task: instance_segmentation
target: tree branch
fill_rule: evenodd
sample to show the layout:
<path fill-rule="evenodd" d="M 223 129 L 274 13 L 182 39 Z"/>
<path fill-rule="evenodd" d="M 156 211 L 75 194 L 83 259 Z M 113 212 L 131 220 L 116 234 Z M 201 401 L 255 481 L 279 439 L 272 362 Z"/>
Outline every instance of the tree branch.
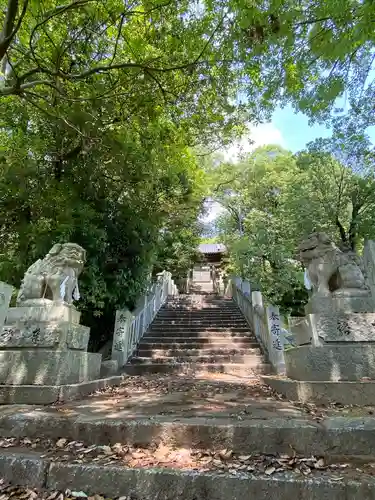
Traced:
<path fill-rule="evenodd" d="M 343 243 L 347 243 L 347 238 L 345 229 L 341 223 L 338 217 L 338 215 L 335 220 L 336 226 L 338 227 L 341 239 Z"/>
<path fill-rule="evenodd" d="M 22 10 L 16 25 L 14 28 L 14 25 L 18 9 L 18 0 L 8 0 L 8 5 L 5 18 L 3 28 L 0 37 L 0 60 L 2 60 L 8 49 L 14 37 L 17 33 L 21 26 L 24 17 L 26 13 L 29 0 L 24 0 L 24 2 Z"/>

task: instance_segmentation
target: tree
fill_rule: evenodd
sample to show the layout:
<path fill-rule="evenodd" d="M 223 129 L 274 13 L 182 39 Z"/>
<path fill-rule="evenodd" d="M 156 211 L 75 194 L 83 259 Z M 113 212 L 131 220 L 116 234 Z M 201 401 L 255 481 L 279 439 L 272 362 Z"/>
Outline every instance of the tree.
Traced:
<path fill-rule="evenodd" d="M 372 228 L 375 215 L 375 162 L 374 149 L 369 139 L 354 122 L 340 118 L 336 120 L 332 137 L 328 139 L 319 139 L 308 145 L 307 152 L 301 153 L 298 157 L 298 162 L 302 169 L 308 169 L 307 177 L 310 182 L 310 188 L 315 196 L 315 207 L 319 202 L 331 224 L 338 232 L 341 243 L 354 250 L 364 237 L 370 237 L 374 232 Z"/>
<path fill-rule="evenodd" d="M 128 3 L 121 0 L 72 0 L 62 4 L 54 0 L 2 0 L 1 6 L 4 13 L 0 38 L 0 57 L 3 61 L 4 81 L 0 94 L 21 96 L 27 100 L 49 102 L 51 89 L 66 98 L 77 99 L 117 95 L 152 87 L 155 95 L 183 106 L 196 127 L 211 110 L 207 103 L 221 103 L 211 111 L 221 120 L 221 110 L 226 108 L 229 115 L 233 112 L 233 98 L 240 87 L 246 97 L 246 104 L 252 118 L 271 112 L 276 100 L 290 101 L 310 115 L 320 117 L 334 108 L 336 98 L 346 90 L 354 102 L 366 91 L 368 100 L 374 100 L 374 87 L 372 78 L 374 40 L 373 21 L 375 8 L 371 0 L 337 0 L 333 1 L 283 0 L 252 2 L 241 0 L 203 1 L 199 2 L 150 0 Z"/>
<path fill-rule="evenodd" d="M 82 276 L 82 300 L 79 305 L 83 313 L 83 321 L 93 328 L 92 345 L 98 347 L 113 331 L 114 310 L 125 306 L 132 307 L 142 292 L 161 245 L 160 232 L 178 219 L 195 217 L 201 202 L 201 171 L 194 155 L 185 144 L 185 136 L 164 113 L 151 107 L 148 114 L 134 115 L 131 128 L 122 122 L 109 128 L 106 124 L 111 108 L 100 107 L 90 121 L 82 120 L 79 134 L 68 125 L 62 126 L 63 120 L 47 118 L 31 105 L 23 106 L 20 101 L 13 101 L 7 105 L 7 113 L 1 113 L 0 192 L 2 211 L 0 222 L 2 238 L 0 249 L 1 255 L 0 278 L 17 286 L 28 265 L 45 254 L 55 242 L 73 241 L 80 244 L 87 250 L 88 260 Z M 184 228 L 176 225 L 174 231 L 176 239 Z M 80 108 L 74 123 L 84 114 Z M 74 114 L 74 106 L 64 111 Z"/>
<path fill-rule="evenodd" d="M 278 147 L 269 146 L 257 149 L 241 163 L 216 166 L 212 170 L 214 193 L 218 193 L 218 199 L 225 200 L 229 193 L 229 201 L 236 200 L 238 209 L 243 215 L 241 232 L 238 223 L 238 218 L 231 208 L 221 216 L 218 223 L 222 237 L 230 250 L 232 270 L 256 284 L 271 301 L 286 309 L 293 307 L 297 313 L 307 294 L 303 288 L 303 273 L 296 252 L 299 244 L 304 237 L 314 230 L 326 231 L 342 248 L 356 249 L 366 237 L 374 237 L 375 191 L 372 147 L 365 136 L 354 129 L 343 130 L 337 121 L 334 135 L 328 140 L 320 139 L 309 145 L 308 150 L 295 155 Z"/>
<path fill-rule="evenodd" d="M 230 256 L 230 271 L 250 280 L 254 286 L 258 286 L 271 301 L 285 306 L 285 294 L 294 294 L 296 290 L 301 290 L 301 268 L 295 260 L 296 236 L 295 225 L 291 223 L 291 216 L 288 212 L 291 191 L 298 181 L 300 173 L 291 153 L 277 146 L 268 146 L 257 149 L 238 164 L 223 164 L 214 166 L 211 171 L 212 181 L 212 196 L 223 204 L 228 209 L 219 218 L 218 225 L 221 231 L 221 237 L 229 248 Z"/>

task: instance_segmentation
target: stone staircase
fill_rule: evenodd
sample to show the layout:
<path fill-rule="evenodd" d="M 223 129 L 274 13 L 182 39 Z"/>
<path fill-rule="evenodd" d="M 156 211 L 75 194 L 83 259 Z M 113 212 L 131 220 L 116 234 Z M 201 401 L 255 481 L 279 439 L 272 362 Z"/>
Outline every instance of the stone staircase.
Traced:
<path fill-rule="evenodd" d="M 263 357 L 256 339 L 239 309 L 231 300 L 213 295 L 186 295 L 169 299 L 159 312 L 141 341 L 135 354 L 124 368 L 125 373 L 133 375 L 142 375 L 146 373 L 184 373 L 188 375 L 201 374 L 209 372 L 220 373 L 236 376 L 249 377 L 270 372 L 270 367 Z"/>

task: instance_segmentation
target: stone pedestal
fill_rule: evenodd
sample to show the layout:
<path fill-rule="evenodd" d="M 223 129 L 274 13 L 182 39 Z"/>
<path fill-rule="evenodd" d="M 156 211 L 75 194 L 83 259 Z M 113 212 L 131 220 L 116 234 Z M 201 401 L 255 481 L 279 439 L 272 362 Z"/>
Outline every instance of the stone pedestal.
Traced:
<path fill-rule="evenodd" d="M 12 350 L 0 351 L 0 383 L 8 385 L 60 385 L 81 383 L 100 378 L 101 354 L 89 353 L 81 351 L 55 350 L 28 350 Z"/>
<path fill-rule="evenodd" d="M 286 374 L 289 378 L 300 381 L 359 381 L 363 379 L 375 379 L 375 343 L 366 344 L 356 343 L 348 343 L 347 345 L 331 344 L 318 347 L 307 345 L 289 349 L 285 353 Z"/>
<path fill-rule="evenodd" d="M 375 378 L 375 313 L 343 313 L 331 311 L 331 314 L 309 314 L 302 323 L 304 327 L 303 331 L 305 335 L 303 344 L 309 344 L 301 346 L 302 342 L 297 342 L 300 346 L 289 350 L 285 354 L 286 372 L 288 377 L 297 380 L 324 380 L 328 381 L 339 380 L 359 380 L 363 378 Z"/>
<path fill-rule="evenodd" d="M 369 398 L 368 394 L 373 390 L 375 395 L 375 313 L 344 313 L 333 310 L 330 314 L 310 314 L 303 318 L 299 318 L 292 327 L 296 336 L 296 342 L 298 346 L 285 351 L 286 378 L 281 381 L 270 377 L 265 380 L 273 389 L 280 391 L 286 396 L 290 398 L 292 394 L 297 394 L 299 400 L 304 401 L 312 400 L 318 402 L 326 402 L 334 401 L 344 404 L 351 404 L 354 400 L 352 394 L 346 394 L 340 384 L 351 383 L 350 391 L 359 390 L 355 401 L 362 401 L 360 404 L 375 404 L 375 397 Z M 371 384 L 372 390 L 366 385 L 366 396 L 361 400 L 359 396 L 363 390 L 363 384 Z"/>
<path fill-rule="evenodd" d="M 346 313 L 369 312 L 374 311 L 374 306 L 373 299 L 369 291 L 353 290 L 353 293 L 333 293 L 327 296 L 313 295 L 305 307 L 305 313 L 308 314 L 314 313 L 325 314 L 334 314 L 340 312 Z"/>
<path fill-rule="evenodd" d="M 35 401 L 41 400 L 37 395 L 38 391 L 42 391 L 44 401 L 52 402 L 53 395 L 77 394 L 82 395 L 95 390 L 96 386 L 101 387 L 104 381 L 100 379 L 101 373 L 101 354 L 87 353 L 90 329 L 79 324 L 80 314 L 74 306 L 61 302 L 54 302 L 47 299 L 38 299 L 19 307 L 9 308 L 7 314 L 4 327 L 0 333 L 0 383 L 1 393 L 0 402 L 29 403 L 31 398 L 24 396 L 32 393 Z M 120 383 L 120 377 L 109 377 L 108 385 Z"/>
<path fill-rule="evenodd" d="M 375 387 L 375 242 L 367 242 L 365 246 L 364 258 L 362 259 L 349 249 L 342 251 L 323 233 L 312 233 L 300 246 L 300 259 L 305 268 L 306 288 L 313 290 L 310 299 L 305 308 L 306 318 L 292 321 L 292 331 L 296 337 L 295 342 L 298 346 L 285 351 L 286 378 L 281 381 L 270 377 L 267 382 L 276 390 L 282 389 L 283 395 L 297 394 L 299 401 L 311 400 L 328 402 L 333 401 L 345 404 L 363 400 L 363 404 L 369 404 L 368 396 Z M 341 383 L 361 394 L 365 386 L 366 398 L 354 397 L 342 390 Z M 375 396 L 370 398 L 372 405 L 375 401 Z"/>

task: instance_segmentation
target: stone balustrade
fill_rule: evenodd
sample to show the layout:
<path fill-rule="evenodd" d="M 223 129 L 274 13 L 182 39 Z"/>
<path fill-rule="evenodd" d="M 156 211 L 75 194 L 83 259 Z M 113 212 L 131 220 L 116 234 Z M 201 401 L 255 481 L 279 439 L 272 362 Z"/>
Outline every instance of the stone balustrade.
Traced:
<path fill-rule="evenodd" d="M 139 302 L 139 306 L 132 313 L 127 309 L 117 310 L 116 315 L 115 326 L 112 349 L 112 360 L 117 361 L 119 368 L 125 365 L 136 349 L 138 344 L 159 310 L 164 304 L 169 296 L 179 295 L 177 287 L 172 279 L 170 272 L 164 271 L 158 274 L 156 283 L 151 286 L 147 292 Z"/>
<path fill-rule="evenodd" d="M 251 284 L 247 281 L 236 277 L 231 280 L 231 292 L 233 300 L 238 306 L 242 312 L 262 347 L 263 350 L 276 373 L 281 374 L 285 373 L 284 350 L 284 341 L 282 332 L 281 315 L 278 307 L 271 305 L 265 305 L 261 291 L 251 291 Z"/>

